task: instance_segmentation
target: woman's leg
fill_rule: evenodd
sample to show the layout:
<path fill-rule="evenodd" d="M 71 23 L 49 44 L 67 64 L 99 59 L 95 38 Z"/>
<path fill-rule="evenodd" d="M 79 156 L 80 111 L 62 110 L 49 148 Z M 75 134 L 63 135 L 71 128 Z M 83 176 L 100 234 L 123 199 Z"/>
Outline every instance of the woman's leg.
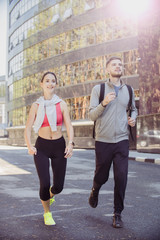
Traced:
<path fill-rule="evenodd" d="M 44 211 L 44 213 L 50 212 L 50 200 L 45 201 L 41 200 Z"/>
<path fill-rule="evenodd" d="M 55 159 L 51 159 L 51 163 L 53 172 L 53 185 L 51 189 L 51 197 L 56 194 L 59 194 L 63 189 L 65 177 L 66 169 L 67 159 L 63 158 L 53 158 Z"/>
<path fill-rule="evenodd" d="M 63 189 L 65 178 L 66 170 L 67 160 L 68 159 L 64 158 L 65 144 L 64 138 L 60 138 L 62 139 L 58 139 L 54 144 L 54 155 L 52 159 L 51 157 L 51 163 L 53 174 L 53 185 L 51 189 L 51 196 L 52 196 L 61 192 Z"/>
<path fill-rule="evenodd" d="M 37 153 L 38 154 L 34 156 L 34 159 L 37 171 L 39 177 L 40 185 L 40 197 L 41 201 L 44 211 L 44 221 L 45 225 L 54 225 L 56 224 L 52 217 L 52 213 L 50 211 L 50 196 L 49 192 L 50 182 L 49 165 L 49 158 L 44 155 L 44 153 L 43 153 L 38 150 Z"/>
<path fill-rule="evenodd" d="M 42 201 L 46 201 L 50 199 L 49 189 L 50 187 L 50 181 L 49 164 L 49 158 L 43 153 L 39 150 L 37 150 L 37 155 L 34 155 L 34 160 L 35 164 L 39 179 L 40 183 L 40 188 L 39 195 L 40 193 L 40 198 Z"/>

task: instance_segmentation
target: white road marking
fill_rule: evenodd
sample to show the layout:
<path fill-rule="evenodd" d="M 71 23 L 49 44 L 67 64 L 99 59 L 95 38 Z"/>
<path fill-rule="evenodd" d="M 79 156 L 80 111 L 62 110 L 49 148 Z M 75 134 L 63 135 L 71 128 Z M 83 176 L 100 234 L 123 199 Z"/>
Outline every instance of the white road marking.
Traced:
<path fill-rule="evenodd" d="M 14 165 L 9 163 L 6 161 L 0 158 L 0 175 L 14 175 L 27 174 L 31 174 L 31 173 Z"/>

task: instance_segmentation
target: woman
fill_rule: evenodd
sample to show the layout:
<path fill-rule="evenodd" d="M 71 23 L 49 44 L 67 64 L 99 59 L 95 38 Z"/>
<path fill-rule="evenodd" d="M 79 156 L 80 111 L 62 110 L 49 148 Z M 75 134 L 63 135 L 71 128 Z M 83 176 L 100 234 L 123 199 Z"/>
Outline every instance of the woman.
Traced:
<path fill-rule="evenodd" d="M 43 76 L 40 84 L 43 90 L 44 96 L 39 98 L 36 102 L 33 103 L 30 110 L 28 119 L 26 124 L 25 133 L 25 138 L 27 145 L 29 154 L 34 156 L 34 160 L 38 175 L 40 183 L 40 197 L 44 210 L 44 223 L 47 225 L 55 225 L 55 222 L 52 217 L 52 213 L 50 211 L 50 206 L 54 201 L 54 195 L 59 193 L 62 191 L 64 183 L 66 168 L 67 158 L 72 156 L 73 146 L 74 145 L 73 140 L 74 135 L 69 114 L 66 103 L 61 99 L 54 93 L 56 88 L 57 80 L 56 75 L 52 72 L 46 72 Z M 34 130 L 39 134 L 34 147 L 31 142 L 31 131 L 34 124 Z M 67 147 L 65 145 L 65 141 L 62 135 L 62 127 L 63 123 L 65 124 L 69 141 Z M 50 186 L 49 161 L 49 157 L 51 160 L 51 165 L 53 173 L 53 186 Z"/>

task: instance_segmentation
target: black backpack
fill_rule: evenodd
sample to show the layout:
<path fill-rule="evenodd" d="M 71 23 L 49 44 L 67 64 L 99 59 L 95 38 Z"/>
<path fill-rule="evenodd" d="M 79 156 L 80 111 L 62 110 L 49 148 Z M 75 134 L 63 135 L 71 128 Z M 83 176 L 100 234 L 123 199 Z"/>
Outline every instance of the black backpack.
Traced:
<path fill-rule="evenodd" d="M 126 84 L 129 94 L 129 99 L 127 113 L 128 111 L 128 116 L 131 116 L 131 112 L 132 98 L 132 90 L 131 86 Z M 99 103 L 101 103 L 103 101 L 104 97 L 105 83 L 101 83 L 100 86 L 100 90 Z M 132 140 L 134 140 L 131 127 L 129 124 L 129 129 Z M 96 121 L 94 121 L 93 132 L 93 138 L 95 138 L 95 127 Z"/>

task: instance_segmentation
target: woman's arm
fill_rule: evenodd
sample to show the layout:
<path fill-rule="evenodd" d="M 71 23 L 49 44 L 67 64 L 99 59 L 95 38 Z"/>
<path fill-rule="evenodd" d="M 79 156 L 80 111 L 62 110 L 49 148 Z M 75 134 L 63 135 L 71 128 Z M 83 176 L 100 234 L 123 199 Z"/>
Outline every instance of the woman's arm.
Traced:
<path fill-rule="evenodd" d="M 33 155 L 37 153 L 37 152 L 36 148 L 32 146 L 31 141 L 31 133 L 32 127 L 34 123 L 35 117 L 36 117 L 37 107 L 38 107 L 37 104 L 33 103 L 30 110 L 28 118 L 25 129 L 25 131 L 24 135 L 25 139 L 28 149 L 28 153 L 31 155 Z"/>
<path fill-rule="evenodd" d="M 65 154 L 66 159 L 67 157 L 71 157 L 72 156 L 73 144 L 72 144 L 74 136 L 73 125 L 72 127 L 71 120 L 69 114 L 68 107 L 67 109 L 67 104 L 63 101 L 61 102 L 61 106 L 64 122 L 64 123 L 66 127 L 68 138 L 68 144 L 65 150 L 66 156 Z"/>

